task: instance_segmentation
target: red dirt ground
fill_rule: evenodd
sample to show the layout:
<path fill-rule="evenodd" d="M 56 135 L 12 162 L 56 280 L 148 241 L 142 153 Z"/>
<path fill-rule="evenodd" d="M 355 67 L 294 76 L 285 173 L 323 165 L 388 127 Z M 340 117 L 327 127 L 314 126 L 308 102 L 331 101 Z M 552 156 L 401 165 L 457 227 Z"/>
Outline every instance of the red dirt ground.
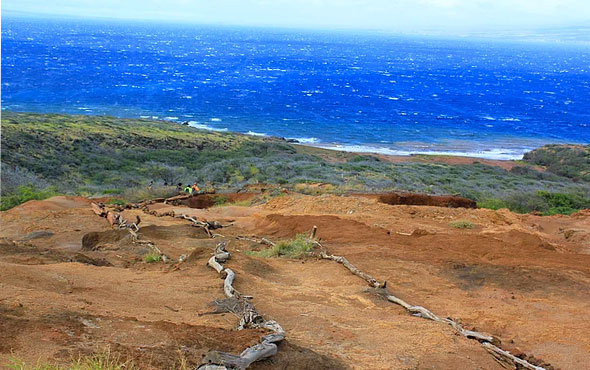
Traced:
<path fill-rule="evenodd" d="M 440 316 L 461 320 L 465 326 L 497 336 L 505 349 L 533 356 L 562 369 L 590 369 L 590 321 L 585 319 L 590 311 L 590 212 L 550 217 L 514 214 L 508 211 L 385 204 L 363 196 L 319 196 L 285 195 L 255 207 L 226 206 L 204 209 L 158 204 L 150 207 L 158 213 L 173 211 L 233 226 L 217 230 L 229 243 L 232 259 L 227 263 L 237 274 L 236 289 L 254 297 L 253 302 L 266 317 L 279 321 L 288 334 L 276 357 L 253 364 L 253 369 L 502 369 L 478 342 L 458 336 L 448 326 L 412 316 L 371 292 L 363 281 L 332 261 L 318 260 L 263 259 L 243 252 L 265 248 L 253 242 L 234 239 L 238 234 L 265 237 L 275 241 L 291 238 L 316 226 L 322 243 L 332 253 L 347 257 L 353 264 L 380 280 L 388 280 L 389 291 L 412 304 L 425 306 Z M 1 214 L 0 251 L 0 364 L 5 365 L 13 355 L 33 363 L 40 359 L 66 363 L 73 355 L 97 352 L 107 347 L 137 362 L 143 368 L 170 368 L 183 359 L 195 366 L 210 348 L 237 353 L 256 342 L 263 333 L 257 330 L 235 331 L 238 319 L 230 314 L 212 314 L 211 301 L 223 297 L 222 281 L 206 262 L 219 239 L 209 239 L 201 229 L 191 227 L 186 220 L 151 215 L 135 209 L 122 212 L 127 220 L 141 215 L 140 238 L 151 240 L 175 262 L 182 255 L 190 256 L 185 263 L 144 263 L 141 256 L 148 251 L 121 232 L 109 230 L 108 223 L 91 212 L 88 199 L 60 197 L 31 202 Z M 475 224 L 473 229 L 455 229 L 450 224 L 461 219 Z"/>

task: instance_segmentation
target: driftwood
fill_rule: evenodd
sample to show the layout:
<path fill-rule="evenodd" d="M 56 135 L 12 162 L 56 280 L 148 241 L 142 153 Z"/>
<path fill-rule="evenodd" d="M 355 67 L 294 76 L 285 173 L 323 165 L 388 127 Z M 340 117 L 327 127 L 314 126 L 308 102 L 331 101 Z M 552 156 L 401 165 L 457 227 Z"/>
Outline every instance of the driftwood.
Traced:
<path fill-rule="evenodd" d="M 214 370 L 245 369 L 250 366 L 253 362 L 275 355 L 277 351 L 277 346 L 275 343 L 282 341 L 285 337 L 285 333 L 281 326 L 274 320 L 265 320 L 262 315 L 258 312 L 248 298 L 239 293 L 233 286 L 233 282 L 235 278 L 235 274 L 230 268 L 224 268 L 222 264 L 231 258 L 230 254 L 225 248 L 227 242 L 221 242 L 216 247 L 214 255 L 208 260 L 208 265 L 218 272 L 224 279 L 224 291 L 226 296 L 231 299 L 235 299 L 239 304 L 241 312 L 239 312 L 240 322 L 238 328 L 240 330 L 247 328 L 264 328 L 273 332 L 261 338 L 261 343 L 252 346 L 245 349 L 239 356 L 217 351 L 211 351 L 207 353 L 198 369 L 203 370 Z"/>
<path fill-rule="evenodd" d="M 172 214 L 172 216 L 176 218 L 180 218 L 188 220 L 192 222 L 192 226 L 203 228 L 205 230 L 209 237 L 213 238 L 220 237 L 225 237 L 222 235 L 217 233 L 213 233 L 212 231 L 220 228 L 232 226 L 234 224 L 223 225 L 217 221 L 201 221 L 193 217 L 187 216 L 183 214 L 178 215 Z"/>
<path fill-rule="evenodd" d="M 120 229 L 125 229 L 131 234 L 133 243 L 146 245 L 161 256 L 164 256 L 160 249 L 156 247 L 152 241 L 148 240 L 140 240 L 138 235 L 139 229 L 138 225 L 141 221 L 140 217 L 136 215 L 136 222 L 130 223 L 122 217 L 120 213 L 111 211 L 109 210 L 107 211 L 102 203 L 101 204 L 91 203 L 91 206 L 94 213 L 101 217 L 106 218 L 109 223 L 112 227 L 116 227 Z"/>
<path fill-rule="evenodd" d="M 189 199 L 193 196 L 189 194 L 181 194 L 183 195 L 179 195 L 168 198 L 164 200 L 164 203 L 167 203 L 179 200 Z"/>
<path fill-rule="evenodd" d="M 236 239 L 239 240 L 244 240 L 253 242 L 258 244 L 262 244 L 270 246 L 275 246 L 276 244 L 268 239 L 264 238 L 249 237 L 243 236 L 236 236 Z"/>
<path fill-rule="evenodd" d="M 95 203 L 91 203 L 91 205 L 93 212 L 97 215 L 101 217 L 104 217 L 105 213 L 105 209 L 104 208 L 99 206 L 99 205 Z"/>
<path fill-rule="evenodd" d="M 463 328 L 461 324 L 449 318 L 441 318 L 436 315 L 424 307 L 412 305 L 393 295 L 386 289 L 386 282 L 380 283 L 375 279 L 369 275 L 361 271 L 349 262 L 345 257 L 330 255 L 322 251 L 319 256 L 323 259 L 335 261 L 343 265 L 355 275 L 360 277 L 367 282 L 370 286 L 379 290 L 379 294 L 386 298 L 390 302 L 397 304 L 403 307 L 410 313 L 415 316 L 424 318 L 450 325 L 456 331 L 467 338 L 476 340 L 480 342 L 484 348 L 494 355 L 494 358 L 504 364 L 509 363 L 517 369 L 522 368 L 533 370 L 547 370 L 544 368 L 533 364 L 523 359 L 521 359 L 498 347 L 499 340 L 489 335 L 469 330 Z"/>

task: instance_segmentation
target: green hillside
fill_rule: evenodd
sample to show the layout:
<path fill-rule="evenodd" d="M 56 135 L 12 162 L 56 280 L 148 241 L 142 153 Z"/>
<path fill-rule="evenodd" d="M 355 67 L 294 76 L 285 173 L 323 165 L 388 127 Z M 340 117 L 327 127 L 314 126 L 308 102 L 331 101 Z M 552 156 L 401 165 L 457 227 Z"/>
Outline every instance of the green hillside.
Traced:
<path fill-rule="evenodd" d="M 299 185 L 312 182 L 329 183 L 331 192 L 412 191 L 436 194 L 458 194 L 477 200 L 484 206 L 493 208 L 506 207 L 522 212 L 535 210 L 547 213 L 564 213 L 590 206 L 590 190 L 583 169 L 575 181 L 559 171 L 540 172 L 528 166 L 519 166 L 510 171 L 478 163 L 470 165 L 451 165 L 443 163 L 390 163 L 369 155 L 359 155 L 321 150 L 309 150 L 276 138 L 263 138 L 231 133 L 205 131 L 170 122 L 106 117 L 2 112 L 2 209 L 6 209 L 29 199 L 42 198 L 56 194 L 79 194 L 88 196 L 113 195 L 131 200 L 174 193 L 174 187 L 163 185 L 198 181 L 200 185 L 208 184 L 218 189 L 237 189 L 252 183 L 271 183 L 302 191 L 319 191 Z M 146 188 L 149 181 L 155 181 L 154 189 L 147 193 Z M 555 192 L 568 198 L 555 200 Z M 526 159 L 532 163 L 541 164 L 534 160 Z"/>

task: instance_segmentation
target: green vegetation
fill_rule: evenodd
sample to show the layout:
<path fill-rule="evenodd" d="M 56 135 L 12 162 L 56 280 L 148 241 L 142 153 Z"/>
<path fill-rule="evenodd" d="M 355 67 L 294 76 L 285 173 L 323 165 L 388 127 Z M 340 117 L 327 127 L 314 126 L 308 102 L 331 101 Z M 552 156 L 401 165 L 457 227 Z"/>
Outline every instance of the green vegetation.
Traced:
<path fill-rule="evenodd" d="M 162 258 L 161 255 L 153 252 L 149 252 L 151 253 L 146 254 L 143 258 L 146 263 L 151 263 L 160 262 Z"/>
<path fill-rule="evenodd" d="M 557 175 L 567 177 L 575 180 L 590 181 L 590 145 L 547 145 L 525 154 L 523 159 L 528 163 L 546 167 L 546 170 Z"/>
<path fill-rule="evenodd" d="M 214 201 L 214 205 L 218 207 L 221 206 L 226 205 L 228 201 L 228 198 L 224 196 L 217 196 Z"/>
<path fill-rule="evenodd" d="M 247 252 L 247 254 L 255 256 L 267 258 L 276 257 L 297 258 L 301 258 L 312 253 L 314 249 L 314 243 L 306 234 L 297 234 L 296 238 L 292 240 L 279 242 L 272 247 L 259 251 L 255 251 Z"/>
<path fill-rule="evenodd" d="M 487 208 L 496 210 L 502 208 L 507 208 L 515 212 L 520 213 L 539 212 L 544 215 L 566 214 L 570 214 L 582 209 L 586 209 L 590 208 L 590 198 L 576 193 L 561 193 L 545 191 L 538 191 L 531 193 L 510 194 L 503 199 L 488 199 L 477 203 L 479 208 Z"/>
<path fill-rule="evenodd" d="M 476 200 L 482 207 L 495 208 L 507 207 L 517 212 L 569 212 L 587 206 L 590 195 L 590 184 L 584 151 L 552 148 L 553 156 L 563 155 L 568 171 L 564 174 L 549 164 L 547 172 L 539 172 L 531 165 L 541 161 L 538 153 L 510 171 L 481 163 L 469 165 L 453 165 L 434 161 L 426 163 L 392 163 L 374 156 L 339 152 L 290 144 L 281 139 L 255 137 L 230 133 L 209 132 L 170 122 L 93 116 L 49 115 L 2 112 L 2 208 L 7 209 L 28 199 L 20 196 L 20 187 L 24 186 L 48 196 L 55 193 L 91 196 L 114 195 L 123 200 L 132 201 L 174 195 L 176 183 L 188 184 L 196 181 L 202 186 L 209 183 L 218 190 L 235 190 L 247 184 L 265 183 L 276 184 L 308 194 L 396 191 L 411 191 L 432 194 L 456 194 Z M 557 196 L 542 196 L 537 192 L 549 192 Z M 153 180 L 155 184 L 149 191 L 146 185 Z M 561 194 L 571 200 L 564 203 Z M 577 173 L 573 181 L 569 173 Z"/>
<path fill-rule="evenodd" d="M 140 369 L 131 361 L 124 361 L 119 354 L 114 354 L 107 350 L 106 352 L 89 356 L 82 357 L 82 356 L 72 360 L 69 364 L 65 365 L 54 364 L 47 362 L 43 362 L 39 361 L 33 365 L 27 364 L 26 362 L 14 357 L 10 359 L 10 364 L 7 365 L 7 368 L 13 370 L 131 370 Z"/>
<path fill-rule="evenodd" d="M 56 187 L 51 186 L 44 189 L 38 189 L 33 185 L 23 185 L 18 187 L 14 193 L 3 195 L 0 200 L 0 210 L 4 211 L 30 200 L 41 200 L 49 198 L 56 195 Z"/>
<path fill-rule="evenodd" d="M 450 223 L 450 226 L 455 228 L 462 229 L 471 229 L 475 228 L 475 224 L 472 223 L 472 222 L 464 220 L 459 220 L 461 221 L 455 221 Z"/>

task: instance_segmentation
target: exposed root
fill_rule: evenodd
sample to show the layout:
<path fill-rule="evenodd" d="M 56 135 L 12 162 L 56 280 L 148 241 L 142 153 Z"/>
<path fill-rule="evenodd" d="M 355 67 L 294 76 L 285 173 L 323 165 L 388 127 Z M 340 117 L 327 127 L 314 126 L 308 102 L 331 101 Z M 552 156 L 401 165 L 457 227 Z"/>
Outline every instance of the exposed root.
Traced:
<path fill-rule="evenodd" d="M 486 350 L 493 354 L 495 358 L 503 363 L 509 363 L 516 369 L 523 368 L 533 370 L 547 370 L 543 367 L 537 366 L 523 359 L 517 357 L 502 349 L 498 346 L 499 340 L 489 335 L 463 328 L 461 324 L 449 318 L 440 318 L 432 312 L 424 307 L 412 305 L 393 295 L 386 289 L 386 282 L 381 283 L 369 275 L 361 271 L 349 262 L 345 257 L 330 255 L 323 251 L 318 255 L 323 259 L 328 259 L 340 263 L 354 274 L 360 277 L 367 282 L 370 286 L 379 290 L 379 294 L 386 298 L 390 302 L 400 305 L 413 315 L 449 325 L 460 334 L 467 338 L 479 341 Z M 320 246 L 320 242 L 315 242 Z"/>
<path fill-rule="evenodd" d="M 253 362 L 275 355 L 277 351 L 277 346 L 275 343 L 282 341 L 285 337 L 285 333 L 281 326 L 274 320 L 265 320 L 261 314 L 257 312 L 253 304 L 249 301 L 249 297 L 240 294 L 233 286 L 233 282 L 235 278 L 235 274 L 230 268 L 224 268 L 222 264 L 230 259 L 231 255 L 225 248 L 227 242 L 221 242 L 216 246 L 215 253 L 208 261 L 208 265 L 217 271 L 224 279 L 224 290 L 226 297 L 233 302 L 232 309 L 240 312 L 233 312 L 240 317 L 239 330 L 250 328 L 264 328 L 274 332 L 263 337 L 260 343 L 246 349 L 238 356 L 227 353 L 216 351 L 211 351 L 204 357 L 203 364 L 197 368 L 202 370 L 245 369 Z"/>
<path fill-rule="evenodd" d="M 138 225 L 142 220 L 136 215 L 136 222 L 130 223 L 125 219 L 124 219 L 120 213 L 109 210 L 106 209 L 103 203 L 98 204 L 94 203 L 90 203 L 94 213 L 101 217 L 105 217 L 111 226 L 121 229 L 126 229 L 131 234 L 133 243 L 147 246 L 153 251 L 161 256 L 166 257 L 159 248 L 157 248 L 153 242 L 149 240 L 141 240 L 138 235 L 139 229 Z"/>

